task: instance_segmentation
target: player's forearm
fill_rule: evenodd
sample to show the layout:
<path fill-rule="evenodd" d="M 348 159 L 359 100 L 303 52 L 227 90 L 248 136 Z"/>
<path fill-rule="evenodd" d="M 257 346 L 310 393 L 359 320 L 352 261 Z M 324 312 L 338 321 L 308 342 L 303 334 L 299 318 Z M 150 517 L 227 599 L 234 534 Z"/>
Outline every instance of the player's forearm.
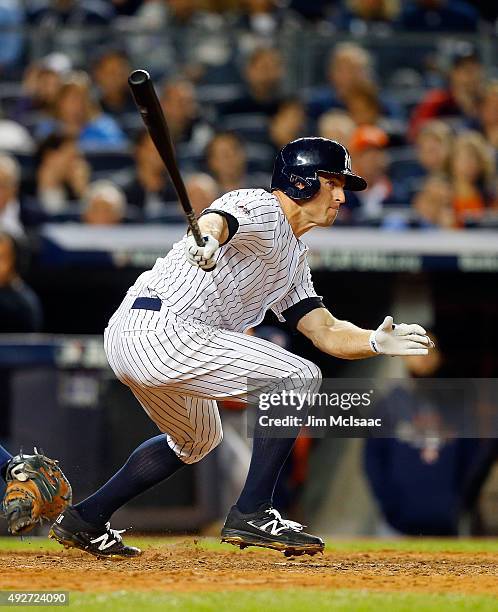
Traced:
<path fill-rule="evenodd" d="M 371 330 L 366 330 L 358 327 L 350 322 L 337 319 L 325 308 L 318 308 L 311 311 L 302 318 L 297 325 L 297 329 L 313 342 L 316 348 L 335 357 L 346 359 L 361 359 L 375 355 L 370 343 Z"/>
<path fill-rule="evenodd" d="M 213 212 L 201 216 L 198 221 L 199 227 L 203 235 L 210 235 L 217 240 L 220 244 L 224 244 L 228 238 L 228 225 L 226 219 L 221 215 Z"/>
<path fill-rule="evenodd" d="M 335 319 L 333 324 L 325 326 L 318 332 L 311 339 L 316 348 L 328 354 L 339 358 L 351 360 L 368 358 L 377 354 L 372 350 L 369 340 L 372 330 L 365 330 L 347 321 L 343 321 Z"/>
<path fill-rule="evenodd" d="M 434 345 L 423 328 L 417 324 L 394 324 L 392 316 L 386 316 L 381 324 L 375 331 L 362 329 L 349 322 L 336 319 L 325 307 L 315 308 L 302 317 L 297 324 L 297 329 L 313 342 L 316 347 L 326 353 L 344 359 L 360 359 L 370 357 L 378 354 L 403 356 L 408 355 L 427 355 L 429 351 Z"/>

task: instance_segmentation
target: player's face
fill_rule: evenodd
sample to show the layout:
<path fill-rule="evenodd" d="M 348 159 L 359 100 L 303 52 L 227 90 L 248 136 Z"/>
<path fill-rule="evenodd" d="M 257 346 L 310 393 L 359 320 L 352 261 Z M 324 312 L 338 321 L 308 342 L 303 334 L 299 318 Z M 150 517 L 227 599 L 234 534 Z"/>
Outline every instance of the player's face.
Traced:
<path fill-rule="evenodd" d="M 345 202 L 344 186 L 345 180 L 343 176 L 337 175 L 319 175 L 321 187 L 318 193 L 308 203 L 307 212 L 311 220 L 315 225 L 325 227 L 333 224 L 338 214 L 340 206 Z"/>

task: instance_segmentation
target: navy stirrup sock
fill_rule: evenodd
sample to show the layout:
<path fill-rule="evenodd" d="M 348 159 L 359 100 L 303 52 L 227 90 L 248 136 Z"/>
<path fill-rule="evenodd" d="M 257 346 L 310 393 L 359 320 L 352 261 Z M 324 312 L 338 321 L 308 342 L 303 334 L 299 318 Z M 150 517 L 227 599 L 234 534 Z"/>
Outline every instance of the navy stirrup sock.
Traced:
<path fill-rule="evenodd" d="M 255 512 L 263 503 L 272 503 L 273 493 L 281 470 L 295 442 L 295 438 L 265 438 L 254 438 L 252 456 L 246 481 L 244 487 L 236 504 L 237 508 L 244 514 Z"/>
<path fill-rule="evenodd" d="M 75 506 L 82 519 L 88 523 L 98 525 L 109 521 L 112 514 L 123 505 L 141 493 L 171 476 L 186 464 L 178 458 L 167 442 L 166 435 L 161 434 L 144 442 L 133 452 L 120 470 L 105 484 L 96 492 L 86 499 Z"/>
<path fill-rule="evenodd" d="M 270 432 L 259 424 L 255 424 L 252 455 L 249 469 L 245 484 L 236 505 L 240 512 L 247 514 L 257 511 L 261 505 L 266 504 L 272 505 L 274 491 L 281 471 L 287 459 L 300 432 L 300 428 L 289 428 L 287 438 L 273 438 L 268 436 Z M 298 386 L 298 390 L 302 393 L 308 392 L 310 388 L 310 381 L 305 381 L 304 386 Z M 267 413 L 269 417 L 284 415 L 280 410 L 276 407 Z M 301 411 L 301 417 L 306 417 L 310 410 L 310 405 L 304 405 Z"/>
<path fill-rule="evenodd" d="M 4 479 L 5 481 L 5 475 L 6 469 L 8 464 L 12 458 L 12 456 L 5 448 L 0 445 L 0 477 Z"/>

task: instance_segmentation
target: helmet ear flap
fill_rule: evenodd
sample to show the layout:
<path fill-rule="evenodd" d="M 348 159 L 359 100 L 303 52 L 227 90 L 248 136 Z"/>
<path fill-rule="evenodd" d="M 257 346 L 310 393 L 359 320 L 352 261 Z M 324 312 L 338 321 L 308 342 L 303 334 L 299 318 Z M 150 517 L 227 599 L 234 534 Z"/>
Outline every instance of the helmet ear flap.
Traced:
<path fill-rule="evenodd" d="M 304 177 L 299 176 L 293 173 L 291 173 L 289 177 L 289 180 L 291 184 L 295 185 L 298 183 L 302 183 L 304 188 L 306 186 L 311 187 L 312 185 L 311 180 Z"/>
<path fill-rule="evenodd" d="M 297 200 L 310 198 L 317 193 L 320 188 L 320 183 L 318 177 L 317 171 L 308 169 L 308 173 L 312 176 L 302 176 L 303 167 L 293 168 L 284 167 L 282 171 L 287 178 L 288 184 L 283 190 L 285 194 L 292 198 Z M 297 185 L 301 183 L 303 187 Z"/>

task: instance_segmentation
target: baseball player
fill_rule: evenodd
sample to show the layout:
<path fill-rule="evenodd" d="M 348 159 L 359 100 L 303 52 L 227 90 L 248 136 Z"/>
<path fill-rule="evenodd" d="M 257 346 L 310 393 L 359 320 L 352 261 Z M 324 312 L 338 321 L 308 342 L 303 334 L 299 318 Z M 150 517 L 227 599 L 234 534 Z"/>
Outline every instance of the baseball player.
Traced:
<path fill-rule="evenodd" d="M 366 181 L 352 172 L 349 151 L 339 143 L 321 138 L 302 138 L 285 145 L 276 157 L 270 191 L 255 189 L 234 190 L 221 197 L 202 213 L 198 221 L 206 244 L 199 248 L 191 235 L 186 235 L 130 288 L 105 330 L 104 341 L 107 358 L 117 377 L 130 388 L 141 405 L 162 433 L 139 446 L 119 471 L 93 495 L 59 515 L 49 534 L 65 546 L 80 548 L 100 557 L 135 557 L 141 550 L 123 544 L 121 532 L 110 528 L 110 517 L 119 507 L 188 464 L 198 462 L 222 441 L 222 429 L 216 401 L 226 398 L 246 398 L 248 379 L 293 380 L 298 386 L 308 380 L 320 381 L 320 369 L 313 363 L 263 339 L 244 334 L 245 330 L 260 324 L 269 308 L 277 317 L 309 338 L 320 351 L 346 359 L 358 359 L 380 355 L 427 355 L 431 343 L 420 325 L 394 325 L 389 315 L 376 330 L 361 329 L 349 322 L 336 319 L 326 308 L 314 289 L 301 235 L 316 226 L 331 226 L 345 200 L 344 190 L 365 190 Z M 222 530 L 222 540 L 242 546 L 252 545 L 282 550 L 286 555 L 322 552 L 324 544 L 320 538 L 304 532 L 301 524 L 283 518 L 272 504 L 272 495 L 280 471 L 296 438 L 273 439 L 255 436 L 246 483 Z"/>

